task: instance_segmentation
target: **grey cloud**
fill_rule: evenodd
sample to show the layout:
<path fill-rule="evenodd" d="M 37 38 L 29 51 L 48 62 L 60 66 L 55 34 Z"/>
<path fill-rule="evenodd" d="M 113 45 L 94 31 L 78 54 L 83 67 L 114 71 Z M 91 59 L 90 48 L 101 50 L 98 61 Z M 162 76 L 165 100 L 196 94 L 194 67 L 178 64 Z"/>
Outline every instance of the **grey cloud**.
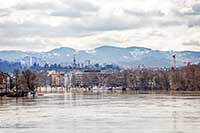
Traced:
<path fill-rule="evenodd" d="M 64 17 L 81 17 L 82 13 L 87 12 L 96 12 L 99 8 L 91 3 L 86 1 L 78 0 L 74 1 L 70 0 L 62 0 L 62 5 L 58 5 L 54 3 L 50 2 L 43 3 L 41 2 L 28 3 L 28 2 L 15 5 L 14 8 L 14 9 L 19 10 L 36 10 L 42 13 L 42 11 L 47 10 L 51 13 L 45 15 L 57 16 Z"/>
<path fill-rule="evenodd" d="M 200 26 L 200 18 L 190 18 L 188 21 L 188 27 L 191 27 Z"/>
<path fill-rule="evenodd" d="M 42 2 L 36 3 L 37 2 L 32 3 L 24 2 L 26 3 L 21 3 L 14 6 L 13 8 L 17 10 L 40 10 L 49 9 L 56 8 L 56 5 L 52 3 L 40 3 Z"/>
<path fill-rule="evenodd" d="M 80 11 L 70 8 L 66 8 L 58 11 L 52 11 L 54 12 L 50 13 L 50 15 L 55 16 L 60 16 L 67 17 L 65 16 L 69 17 L 73 17 L 71 18 L 75 17 L 73 18 L 80 17 L 81 17 L 81 15 Z"/>
<path fill-rule="evenodd" d="M 200 46 L 200 41 L 191 40 L 193 41 L 185 42 L 182 44 L 185 46 Z"/>
<path fill-rule="evenodd" d="M 99 8 L 91 3 L 89 2 L 79 0 L 75 1 L 69 0 L 63 0 L 63 5 L 65 5 L 65 7 L 64 8 L 60 8 L 56 10 L 53 11 L 50 15 L 54 16 L 67 17 L 80 17 L 82 16 L 84 12 L 97 12 Z"/>
<path fill-rule="evenodd" d="M 87 18 L 83 18 L 79 21 L 75 21 L 71 20 L 71 21 L 67 23 L 62 23 L 64 24 L 54 27 L 56 26 L 51 26 L 47 24 L 41 23 L 38 21 L 30 21 L 24 20 L 24 22 L 22 23 L 18 23 L 11 21 L 13 20 L 2 22 L 4 23 L 0 23 L 0 37 L 13 37 L 34 36 L 52 37 L 67 36 L 72 36 L 76 37 L 83 36 L 88 36 L 94 34 L 97 32 L 101 31 L 122 30 L 128 29 L 134 27 L 138 27 L 138 25 L 142 23 L 140 23 L 136 21 L 135 22 L 123 20 L 116 17 L 112 17 L 104 18 L 98 17 L 92 16 L 94 17 Z"/>
<path fill-rule="evenodd" d="M 81 0 L 63 0 L 63 3 L 70 6 L 72 8 L 79 9 L 81 11 L 98 11 L 99 7 L 89 2 Z"/>
<path fill-rule="evenodd" d="M 162 27 L 167 27 L 172 26 L 170 27 L 175 26 L 187 25 L 187 22 L 184 20 L 162 20 L 159 22 L 160 21 L 157 22 L 159 26 L 160 25 Z"/>
<path fill-rule="evenodd" d="M 148 12 L 140 11 L 132 10 L 128 9 L 124 9 L 124 12 L 131 15 L 142 17 L 156 17 L 154 16 L 161 17 L 165 15 L 161 10 L 160 12 L 160 10 Z"/>
<path fill-rule="evenodd" d="M 123 42 L 113 38 L 107 37 L 101 37 L 103 38 L 99 38 L 99 41 L 103 44 L 107 44 L 105 43 L 110 44 L 116 44 L 123 43 Z"/>
<path fill-rule="evenodd" d="M 44 50 L 44 46 L 48 46 L 49 50 L 50 49 L 54 47 L 61 47 L 62 45 L 57 43 L 53 43 L 48 40 L 49 39 L 43 39 L 45 38 L 31 40 L 23 39 L 19 39 L 21 40 L 14 38 L 1 38 L 0 43 L 1 50 L 2 49 L 12 49 L 23 50 L 21 49 L 26 50 L 30 50 L 30 49 L 34 51 L 42 51 Z"/>
<path fill-rule="evenodd" d="M 26 3 L 19 5 L 15 6 L 16 10 L 39 10 L 43 9 L 50 10 L 50 14 L 42 14 L 42 16 L 38 16 L 38 20 L 31 20 L 27 21 L 26 18 L 23 23 L 17 23 L 12 21 L 12 19 L 0 23 L 0 37 L 18 37 L 29 36 L 56 37 L 61 37 L 65 36 L 66 37 L 70 36 L 77 37 L 84 36 L 88 36 L 96 34 L 100 32 L 109 31 L 114 31 L 112 30 L 118 31 L 122 30 L 133 29 L 156 26 L 161 27 L 174 26 L 185 25 L 189 24 L 183 18 L 179 17 L 179 19 L 173 18 L 168 19 L 166 15 L 160 11 L 144 12 L 144 11 L 124 10 L 127 15 L 121 16 L 114 15 L 111 13 L 106 15 L 107 17 L 102 16 L 98 11 L 99 7 L 89 2 L 84 1 L 80 0 L 62 0 L 63 5 L 56 5 L 52 3 Z M 63 21 L 63 24 L 56 26 L 51 26 L 46 22 L 40 23 L 40 17 L 48 18 L 49 17 L 55 17 L 53 16 L 70 17 L 67 21 Z M 94 14 L 87 16 L 82 15 L 83 12 L 93 12 Z M 190 23 L 192 25 L 198 24 L 198 21 L 192 19 Z M 73 19 L 78 17 L 80 19 Z M 36 13 L 35 11 L 31 13 Z"/>
<path fill-rule="evenodd" d="M 11 12 L 9 9 L 0 9 L 0 17 L 8 16 L 12 13 Z"/>
<path fill-rule="evenodd" d="M 82 18 L 78 21 L 74 21 L 73 19 L 69 22 L 63 23 L 62 25 L 54 26 L 49 25 L 44 23 L 40 23 L 39 21 L 29 21 L 25 20 L 23 21 L 25 22 L 21 23 L 12 22 L 12 20 L 3 22 L 4 23 L 0 23 L 0 37 L 11 37 L 36 36 L 49 37 L 53 37 L 74 36 L 72 37 L 88 36 L 93 35 L 99 32 L 108 31 L 117 31 L 130 29 L 134 29 L 146 27 L 151 26 L 170 26 L 179 25 L 182 23 L 178 21 L 170 21 L 145 18 L 135 19 L 125 19 L 115 16 L 110 15 L 112 16 L 108 17 L 98 17 L 94 16 L 90 17 Z"/>
<path fill-rule="evenodd" d="M 186 20 L 185 22 L 188 27 L 193 27 L 200 26 L 200 3 L 197 3 L 192 6 L 192 10 L 191 11 L 187 11 L 182 13 L 179 12 L 179 17 L 181 17 Z"/>
<path fill-rule="evenodd" d="M 19 47 L 22 49 L 26 47 L 29 48 L 34 47 L 40 49 L 39 43 L 43 47 L 44 45 L 48 45 L 48 43 L 45 44 L 41 41 L 27 42 L 26 40 L 22 41 L 17 40 L 17 38 L 24 38 L 28 37 L 33 38 L 37 37 L 46 38 L 51 38 L 68 37 L 79 38 L 79 37 L 95 35 L 103 32 L 112 31 L 118 31 L 134 29 L 142 29 L 147 27 L 154 28 L 172 27 L 176 28 L 176 26 L 184 25 L 192 27 L 200 25 L 200 17 L 196 14 L 200 14 L 199 9 L 199 4 L 194 5 L 191 12 L 183 12 L 177 8 L 173 10 L 174 14 L 169 16 L 161 11 L 163 10 L 157 10 L 149 12 L 145 12 L 144 10 L 128 9 L 123 9 L 124 11 L 121 15 L 113 13 L 115 9 L 108 11 L 106 15 L 100 14 L 103 9 L 99 11 L 101 7 L 93 4 L 89 1 L 77 0 L 59 0 L 59 2 L 48 2 L 44 3 L 40 2 L 32 2 L 22 3 L 15 6 L 10 9 L 0 9 L 0 17 L 7 18 L 0 21 L 0 45 L 2 46 L 7 45 L 11 48 Z M 115 43 L 120 43 L 120 41 L 107 37 L 109 38 L 103 38 L 98 41 L 102 42 Z M 199 46 L 199 41 L 195 41 L 191 42 L 186 42 L 182 44 L 186 46 L 192 45 L 195 46 Z M 147 36 L 159 36 L 166 37 L 158 32 L 152 32 Z M 13 13 L 10 11 L 15 11 L 16 16 L 9 14 Z M 23 17 L 28 14 L 32 15 L 26 18 Z M 51 25 L 51 21 L 53 25 L 55 21 L 55 26 Z"/>
<path fill-rule="evenodd" d="M 182 12 L 179 10 L 173 10 L 174 13 L 178 16 L 182 17 L 187 16 L 191 16 L 200 15 L 200 3 L 196 3 L 192 6 L 192 10 L 182 11 Z"/>
<path fill-rule="evenodd" d="M 75 37 L 86 36 L 93 34 L 92 32 L 86 31 L 86 29 L 80 27 L 79 23 L 74 23 L 64 24 L 56 27 L 45 24 L 39 23 L 37 21 L 33 22 L 29 21 L 24 21 L 23 23 L 9 22 L 0 23 L 0 37 L 8 37 L 12 38 L 25 37 L 39 36 L 46 37 L 64 37 L 71 36 Z M 81 28 L 78 28 L 79 27 Z"/>
<path fill-rule="evenodd" d="M 187 11 L 181 12 L 177 10 L 173 10 L 173 12 L 175 16 L 175 17 L 179 19 L 179 21 L 176 21 L 178 20 L 175 21 L 179 23 L 174 23 L 174 25 L 180 25 L 178 24 L 182 25 L 185 25 L 189 27 L 193 27 L 200 26 L 200 16 L 198 16 L 198 12 L 191 10 L 193 11 Z"/>
<path fill-rule="evenodd" d="M 147 27 L 157 26 L 158 27 L 176 26 L 179 26 L 184 24 L 186 23 L 180 20 L 169 20 L 161 18 L 160 19 L 148 17 L 138 18 L 134 18 L 126 19 L 115 16 L 109 16 L 111 17 L 103 18 L 94 18 L 92 22 L 86 21 L 82 21 L 82 23 L 83 23 L 81 28 L 84 28 L 90 31 L 106 31 L 119 30 L 136 29 Z"/>
<path fill-rule="evenodd" d="M 147 34 L 150 36 L 161 37 L 165 37 L 165 35 L 158 31 L 152 30 L 154 31 L 152 31 L 149 33 Z"/>
<path fill-rule="evenodd" d="M 38 34 L 49 26 L 46 25 L 40 24 L 39 23 L 35 23 L 27 21 L 26 21 L 22 23 L 10 22 L 9 20 L 7 23 L 7 21 L 3 23 L 0 23 L 0 37 L 6 37 L 11 36 L 9 37 L 14 37 L 29 36 L 34 34 L 34 32 L 36 36 Z"/>
<path fill-rule="evenodd" d="M 87 22 L 87 20 L 84 21 L 83 24 L 80 24 L 79 27 L 75 27 L 77 28 L 81 28 L 85 30 L 92 31 L 105 31 L 120 30 L 124 30 L 129 29 L 135 25 L 135 26 L 138 25 L 134 22 L 130 22 L 125 20 L 121 20 L 115 17 L 112 17 L 112 16 L 108 18 L 93 18 L 92 22 Z"/>

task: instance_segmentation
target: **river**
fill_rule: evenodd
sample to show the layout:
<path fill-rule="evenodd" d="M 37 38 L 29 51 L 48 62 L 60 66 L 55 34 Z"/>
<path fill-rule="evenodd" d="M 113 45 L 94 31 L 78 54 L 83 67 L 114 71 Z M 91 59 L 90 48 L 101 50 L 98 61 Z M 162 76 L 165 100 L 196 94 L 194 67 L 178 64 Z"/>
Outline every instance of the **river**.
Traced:
<path fill-rule="evenodd" d="M 83 132 L 88 133 L 93 132 L 102 133 L 119 133 L 123 132 L 132 133 L 200 133 L 200 96 L 173 96 L 166 94 L 100 94 L 76 94 L 68 93 L 58 94 L 54 94 L 47 94 L 41 97 L 29 98 L 4 98 L 0 100 L 0 133 L 50 133 L 54 133 Z"/>

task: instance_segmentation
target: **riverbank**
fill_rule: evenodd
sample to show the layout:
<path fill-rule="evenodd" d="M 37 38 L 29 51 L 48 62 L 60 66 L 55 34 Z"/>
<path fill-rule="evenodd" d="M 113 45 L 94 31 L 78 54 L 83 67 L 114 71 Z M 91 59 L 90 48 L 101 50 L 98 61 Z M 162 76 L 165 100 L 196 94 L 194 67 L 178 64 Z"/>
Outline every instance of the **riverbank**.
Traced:
<path fill-rule="evenodd" d="M 105 94 L 109 93 L 114 94 L 149 94 L 163 94 L 177 96 L 200 96 L 200 91 L 179 91 L 157 90 L 153 90 L 149 91 L 143 90 L 135 90 L 125 89 L 125 90 L 121 88 L 103 89 L 97 89 L 83 88 L 75 87 L 77 88 L 73 88 L 55 87 L 41 87 L 36 89 L 36 92 L 34 92 L 34 96 L 43 96 L 47 94 L 62 93 L 82 94 Z M 30 92 L 22 95 L 21 93 L 19 94 L 11 93 L 8 95 L 3 95 L 0 97 L 31 97 L 33 96 Z"/>
<path fill-rule="evenodd" d="M 179 96 L 177 95 L 184 96 L 200 96 L 200 91 L 181 91 L 165 90 L 153 90 L 149 91 L 143 90 L 132 90 L 128 89 L 124 90 L 121 88 L 122 89 L 116 88 L 111 89 L 113 90 L 94 90 L 87 88 L 68 88 L 58 87 L 56 88 L 43 88 L 37 89 L 37 93 L 41 93 L 45 94 L 52 93 L 66 93 L 83 94 L 97 94 L 110 93 L 127 94 L 161 94 L 174 95 Z"/>

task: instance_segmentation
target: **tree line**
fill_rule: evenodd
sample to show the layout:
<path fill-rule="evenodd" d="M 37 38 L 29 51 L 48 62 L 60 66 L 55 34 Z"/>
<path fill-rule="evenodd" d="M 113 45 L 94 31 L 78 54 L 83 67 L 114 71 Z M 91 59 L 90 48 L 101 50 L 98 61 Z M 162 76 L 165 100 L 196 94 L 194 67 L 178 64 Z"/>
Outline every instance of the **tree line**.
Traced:
<path fill-rule="evenodd" d="M 188 91 L 200 91 L 200 67 L 195 65 L 191 65 L 189 66 L 176 69 L 178 70 L 164 69 L 154 70 L 150 69 L 134 70 L 124 70 L 124 71 L 107 74 L 101 74 L 100 79 L 101 85 L 113 87 L 117 87 L 121 86 L 125 88 L 128 88 L 132 90 L 172 90 L 179 91 L 177 90 Z"/>
<path fill-rule="evenodd" d="M 129 70 L 125 70 L 118 72 L 112 72 L 100 73 L 98 76 L 98 85 L 100 86 L 115 87 L 120 87 L 127 88 L 131 90 L 142 90 L 146 91 L 153 90 L 164 90 L 171 91 L 169 90 L 178 91 L 200 91 L 200 67 L 196 65 L 190 65 L 190 66 L 179 68 L 175 70 L 167 69 L 159 69 L 155 70 L 151 69 Z M 9 83 L 9 90 L 10 92 L 14 92 L 17 94 L 25 94 L 28 92 L 35 92 L 38 87 L 44 87 L 51 84 L 50 77 L 50 75 L 45 71 L 36 71 L 26 70 L 24 71 L 15 71 L 12 77 L 10 77 Z M 95 85 L 96 87 L 96 83 L 95 81 Z M 8 82 L 3 82 L 6 83 Z"/>

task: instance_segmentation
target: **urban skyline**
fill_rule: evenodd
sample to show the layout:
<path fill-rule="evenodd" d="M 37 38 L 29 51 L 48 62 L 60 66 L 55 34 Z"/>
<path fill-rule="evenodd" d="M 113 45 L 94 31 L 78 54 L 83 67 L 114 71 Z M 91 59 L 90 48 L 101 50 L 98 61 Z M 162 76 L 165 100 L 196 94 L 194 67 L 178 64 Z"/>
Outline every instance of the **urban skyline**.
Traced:
<path fill-rule="evenodd" d="M 73 132 L 77 133 L 82 132 L 111 133 L 143 133 L 154 132 L 161 133 L 165 132 L 176 133 L 199 133 L 200 129 L 200 7 L 200 0 L 0 0 L 0 124 L 0 133 L 16 132 L 21 133 L 29 132 L 34 133 L 57 133 Z"/>

